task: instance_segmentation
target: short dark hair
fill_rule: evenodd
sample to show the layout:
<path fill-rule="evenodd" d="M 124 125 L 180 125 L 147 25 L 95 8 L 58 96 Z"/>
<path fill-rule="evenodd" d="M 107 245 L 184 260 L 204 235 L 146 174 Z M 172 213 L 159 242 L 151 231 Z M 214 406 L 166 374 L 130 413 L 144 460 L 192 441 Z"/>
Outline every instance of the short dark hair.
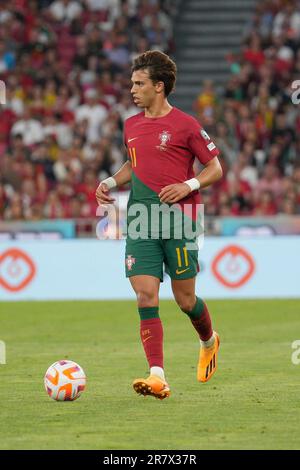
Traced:
<path fill-rule="evenodd" d="M 142 69 L 147 69 L 149 72 L 149 78 L 155 83 L 162 81 L 164 84 L 164 92 L 166 97 L 174 90 L 176 79 L 177 68 L 175 62 L 166 54 L 156 50 L 150 51 L 150 50 L 143 53 L 136 58 L 133 62 L 132 68 L 132 72 Z"/>

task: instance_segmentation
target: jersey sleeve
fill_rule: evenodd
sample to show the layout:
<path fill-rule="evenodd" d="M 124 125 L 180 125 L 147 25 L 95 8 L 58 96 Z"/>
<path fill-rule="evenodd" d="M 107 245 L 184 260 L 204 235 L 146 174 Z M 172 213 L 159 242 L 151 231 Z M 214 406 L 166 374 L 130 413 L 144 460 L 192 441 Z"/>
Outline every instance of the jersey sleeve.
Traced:
<path fill-rule="evenodd" d="M 194 156 L 199 160 L 201 164 L 205 165 L 207 163 L 215 157 L 219 155 L 219 151 L 206 132 L 196 120 L 192 125 L 189 134 L 187 143 L 189 149 Z"/>

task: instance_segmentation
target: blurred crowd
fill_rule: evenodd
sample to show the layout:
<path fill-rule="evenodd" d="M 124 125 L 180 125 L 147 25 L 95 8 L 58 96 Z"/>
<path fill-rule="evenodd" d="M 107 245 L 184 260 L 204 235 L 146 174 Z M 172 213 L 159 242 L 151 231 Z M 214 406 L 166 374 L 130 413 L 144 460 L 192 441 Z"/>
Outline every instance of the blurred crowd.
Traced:
<path fill-rule="evenodd" d="M 194 103 L 195 109 L 206 130 L 210 133 L 220 150 L 225 176 L 220 183 L 210 188 L 203 193 L 206 214 L 211 215 L 232 216 L 240 215 L 270 216 L 278 214 L 300 214 L 300 2 L 287 0 L 264 0 L 257 3 L 255 14 L 245 27 L 242 48 L 240 54 L 232 54 L 227 57 L 232 74 L 221 97 L 216 93 L 212 82 L 206 81 L 201 92 Z"/>
<path fill-rule="evenodd" d="M 0 79 L 6 83 L 6 104 L 0 106 L 0 219 L 11 220 L 25 219 L 95 217 L 96 211 L 95 190 L 100 180 L 114 173 L 126 159 L 122 134 L 124 120 L 139 111 L 133 104 L 130 94 L 130 71 L 132 60 L 136 55 L 149 49 L 158 49 L 169 54 L 173 48 L 172 21 L 174 2 L 162 0 L 0 0 Z"/>
<path fill-rule="evenodd" d="M 124 119 L 138 112 L 130 97 L 130 68 L 133 57 L 148 49 L 158 49 L 167 53 L 174 53 L 172 18 L 176 2 L 164 0 L 0 0 L 0 79 L 6 83 L 6 104 L 0 106 L 0 220 L 39 220 L 45 218 L 69 218 L 94 217 L 96 212 L 95 190 L 100 180 L 113 174 L 126 159 L 123 143 L 122 132 Z M 300 38 L 300 7 L 297 1 L 266 0 L 258 2 L 255 14 L 245 29 L 242 52 L 228 57 L 231 76 L 222 96 L 216 92 L 212 83 L 206 81 L 195 103 L 195 112 L 220 149 L 225 178 L 202 194 L 206 215 L 251 215 L 300 214 L 300 80 Z"/>

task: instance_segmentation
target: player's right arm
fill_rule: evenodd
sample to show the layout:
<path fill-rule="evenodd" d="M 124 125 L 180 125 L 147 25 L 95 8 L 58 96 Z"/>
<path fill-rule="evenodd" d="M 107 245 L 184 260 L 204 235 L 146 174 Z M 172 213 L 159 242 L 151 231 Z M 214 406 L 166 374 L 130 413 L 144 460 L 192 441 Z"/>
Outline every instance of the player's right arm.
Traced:
<path fill-rule="evenodd" d="M 99 205 L 104 204 L 110 204 L 116 200 L 110 196 L 109 193 L 110 189 L 115 187 L 119 187 L 131 181 L 132 171 L 132 166 L 130 161 L 128 160 L 113 176 L 106 179 L 101 182 L 100 183 L 96 191 L 96 199 Z"/>

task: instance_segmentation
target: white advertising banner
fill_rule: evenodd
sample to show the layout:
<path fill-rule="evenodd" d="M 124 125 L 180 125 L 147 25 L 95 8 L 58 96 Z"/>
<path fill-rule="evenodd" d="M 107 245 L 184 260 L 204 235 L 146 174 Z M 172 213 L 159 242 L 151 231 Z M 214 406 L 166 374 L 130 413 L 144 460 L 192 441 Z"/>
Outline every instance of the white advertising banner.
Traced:
<path fill-rule="evenodd" d="M 0 247 L 0 300 L 19 300 L 100 299 L 134 299 L 135 297 L 129 282 L 125 277 L 125 240 L 59 240 L 55 241 L 1 242 Z M 300 297 L 300 236 L 265 238 L 239 238 L 231 237 L 205 238 L 204 244 L 199 253 L 200 271 L 197 278 L 197 295 L 206 298 L 293 298 Z M 172 298 L 169 275 L 166 275 L 160 291 L 161 298 Z"/>

